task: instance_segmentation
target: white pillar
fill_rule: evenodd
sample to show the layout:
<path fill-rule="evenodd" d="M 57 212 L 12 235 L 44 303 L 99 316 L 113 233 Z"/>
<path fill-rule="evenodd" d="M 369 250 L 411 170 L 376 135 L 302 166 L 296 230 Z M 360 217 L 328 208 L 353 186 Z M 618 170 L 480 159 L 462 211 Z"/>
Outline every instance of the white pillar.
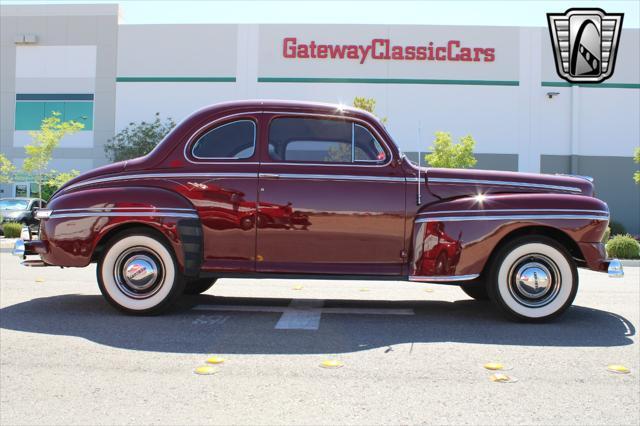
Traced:
<path fill-rule="evenodd" d="M 541 79 L 541 36 L 539 28 L 520 28 L 519 59 L 518 115 L 518 136 L 517 145 L 518 151 L 518 171 L 540 173 L 540 158 L 541 152 L 539 144 L 539 126 L 545 124 L 540 122 L 540 98 L 542 94 L 540 89 Z"/>

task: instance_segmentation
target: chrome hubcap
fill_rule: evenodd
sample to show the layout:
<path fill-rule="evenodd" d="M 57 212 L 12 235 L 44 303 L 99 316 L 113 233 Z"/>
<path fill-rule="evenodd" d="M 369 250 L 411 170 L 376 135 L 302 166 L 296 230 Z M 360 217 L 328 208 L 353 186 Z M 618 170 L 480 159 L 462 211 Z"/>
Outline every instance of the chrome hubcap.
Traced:
<path fill-rule="evenodd" d="M 515 262 L 509 273 L 509 290 L 511 294 L 518 303 L 528 307 L 540 307 L 546 305 L 555 299 L 561 287 L 561 276 L 558 267 L 549 257 L 539 254 L 533 254 L 524 257 Z"/>
<path fill-rule="evenodd" d="M 164 278 L 164 266 L 160 257 L 150 249 L 145 247 L 132 247 L 119 255 L 114 267 L 114 278 L 119 289 L 126 295 L 132 298 L 139 299 L 147 298 L 152 296 L 161 288 Z"/>
<path fill-rule="evenodd" d="M 516 274 L 516 285 L 521 293 L 530 298 L 534 299 L 538 299 L 544 296 L 549 291 L 551 282 L 549 270 L 542 264 L 535 262 L 531 262 L 520 267 Z"/>
<path fill-rule="evenodd" d="M 148 256 L 142 255 L 135 255 L 128 260 L 124 266 L 124 281 L 130 286 L 139 290 L 144 290 L 150 287 L 157 277 L 158 269 L 155 263 Z"/>

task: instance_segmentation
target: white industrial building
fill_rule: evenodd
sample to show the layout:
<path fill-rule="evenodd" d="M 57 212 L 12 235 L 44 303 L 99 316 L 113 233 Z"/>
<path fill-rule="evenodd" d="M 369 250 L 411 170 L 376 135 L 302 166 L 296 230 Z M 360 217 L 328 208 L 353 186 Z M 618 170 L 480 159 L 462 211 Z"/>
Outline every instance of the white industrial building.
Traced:
<path fill-rule="evenodd" d="M 209 24 L 187 25 L 119 25 L 117 5 L 1 6 L 1 81 L 0 148 L 18 167 L 24 157 L 23 146 L 29 142 L 28 134 L 51 110 L 61 111 L 66 118 L 84 117 L 86 129 L 63 140 L 50 167 L 59 170 L 87 170 L 107 162 L 102 145 L 130 122 L 153 119 L 155 112 L 178 121 L 204 105 L 233 99 L 268 98 L 309 100 L 350 104 L 356 95 L 377 99 L 377 115 L 388 118 L 387 125 L 401 149 L 415 159 L 418 151 L 427 151 L 436 130 L 450 131 L 456 138 L 470 133 L 476 139 L 477 168 L 588 175 L 595 178 L 597 195 L 609 203 L 613 219 L 623 223 L 630 232 L 640 233 L 640 186 L 633 183 L 633 151 L 640 139 L 640 30 L 623 28 L 613 77 L 602 84 L 587 86 L 572 86 L 557 76 L 548 28 L 468 26 L 347 25 L 229 25 Z M 3 196 L 29 195 L 30 177 L 18 172 L 15 183 L 2 186 Z"/>

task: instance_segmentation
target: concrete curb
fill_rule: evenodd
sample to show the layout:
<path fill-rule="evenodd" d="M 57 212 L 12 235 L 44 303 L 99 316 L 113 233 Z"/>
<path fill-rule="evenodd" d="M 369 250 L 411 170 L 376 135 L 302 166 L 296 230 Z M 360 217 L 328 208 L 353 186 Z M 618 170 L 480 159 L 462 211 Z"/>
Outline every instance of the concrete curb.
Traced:
<path fill-rule="evenodd" d="M 621 259 L 620 261 L 624 267 L 640 267 L 640 259 Z"/>

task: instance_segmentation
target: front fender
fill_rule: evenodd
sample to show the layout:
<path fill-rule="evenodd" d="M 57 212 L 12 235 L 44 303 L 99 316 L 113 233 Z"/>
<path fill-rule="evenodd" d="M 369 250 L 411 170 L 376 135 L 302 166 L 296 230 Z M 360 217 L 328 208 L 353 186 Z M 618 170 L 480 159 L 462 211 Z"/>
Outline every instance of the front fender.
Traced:
<path fill-rule="evenodd" d="M 52 265 L 71 267 L 83 267 L 88 265 L 94 256 L 94 252 L 104 240 L 120 229 L 133 226 L 147 226 L 163 234 L 174 250 L 181 270 L 189 275 L 195 275 L 199 270 L 202 260 L 202 231 L 198 215 L 191 203 L 179 194 L 161 188 L 141 187 L 85 189 L 59 195 L 50 202 L 47 208 L 53 211 L 48 219 L 42 220 L 40 238 L 48 243 L 47 253 L 41 254 L 43 261 Z"/>
<path fill-rule="evenodd" d="M 550 194 L 502 194 L 498 195 L 467 197 L 435 203 L 425 207 L 418 212 L 414 221 L 410 276 L 417 277 L 439 277 L 446 281 L 446 277 L 472 276 L 481 274 L 490 256 L 501 241 L 513 233 L 528 228 L 546 229 L 553 234 L 562 236 L 561 241 L 572 243 L 582 251 L 581 255 L 589 267 L 598 268 L 604 255 L 603 251 L 584 253 L 584 247 L 598 245 L 607 226 L 609 218 L 607 204 L 595 198 L 576 195 Z"/>

